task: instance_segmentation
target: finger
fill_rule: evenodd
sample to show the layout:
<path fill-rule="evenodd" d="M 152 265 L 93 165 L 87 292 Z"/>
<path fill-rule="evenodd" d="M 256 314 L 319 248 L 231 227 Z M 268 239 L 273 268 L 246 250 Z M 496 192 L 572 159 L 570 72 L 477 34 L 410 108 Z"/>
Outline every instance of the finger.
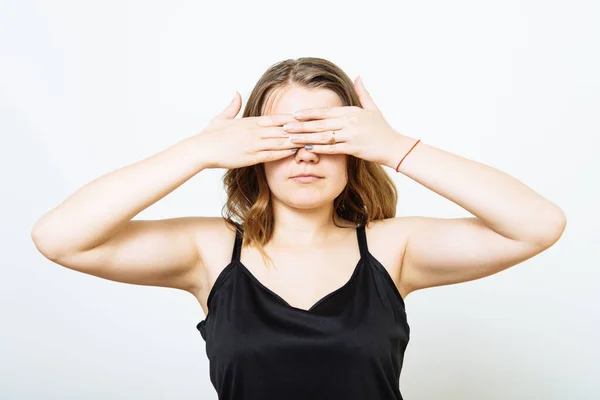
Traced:
<path fill-rule="evenodd" d="M 330 118 L 326 119 L 321 119 L 317 120 L 305 121 L 292 122 L 288 123 L 283 126 L 284 130 L 288 132 L 319 132 L 335 130 L 339 130 L 343 128 L 344 124 L 341 119 L 337 118 Z"/>
<path fill-rule="evenodd" d="M 335 135 L 330 131 L 323 131 L 325 132 L 307 133 L 294 133 L 290 134 L 289 140 L 295 144 L 305 144 L 309 143 L 314 144 L 328 144 L 335 137 L 335 143 L 345 142 L 345 135 L 338 133 L 342 131 L 336 131 Z"/>
<path fill-rule="evenodd" d="M 256 118 L 256 122 L 258 125 L 267 127 L 272 126 L 282 126 L 287 123 L 296 121 L 292 114 L 277 114 L 273 115 L 267 115 L 261 116 Z"/>
<path fill-rule="evenodd" d="M 302 109 L 295 112 L 293 114 L 294 117 L 299 120 L 319 119 L 334 118 L 339 117 L 343 115 L 347 112 L 349 107 L 343 106 L 339 107 L 312 108 Z"/>
<path fill-rule="evenodd" d="M 295 148 L 296 149 L 273 150 L 268 150 L 257 152 L 256 163 L 266 162 L 270 162 L 285 158 L 289 156 L 294 154 L 299 149 Z"/>
<path fill-rule="evenodd" d="M 270 127 L 264 127 L 258 128 L 258 135 L 260 139 L 267 139 L 272 138 L 285 137 L 287 138 L 290 134 L 286 131 L 280 126 L 274 126 Z"/>
<path fill-rule="evenodd" d="M 374 110 L 379 111 L 379 110 L 372 97 L 365 87 L 362 77 L 358 76 L 354 83 L 355 90 L 364 109 L 369 110 Z"/>
<path fill-rule="evenodd" d="M 315 144 L 305 145 L 309 147 L 303 147 L 307 150 L 314 153 L 327 154 L 350 154 L 350 149 L 347 144 L 342 142 L 343 143 L 327 144 Z"/>
<path fill-rule="evenodd" d="M 258 146 L 260 151 L 275 150 L 288 150 L 295 147 L 302 147 L 302 145 L 297 144 L 290 141 L 290 138 L 286 136 L 276 137 L 266 138 L 261 140 Z"/>
<path fill-rule="evenodd" d="M 236 90 L 234 97 L 226 108 L 212 120 L 223 119 L 232 119 L 236 117 L 240 110 L 241 106 L 241 98 Z"/>

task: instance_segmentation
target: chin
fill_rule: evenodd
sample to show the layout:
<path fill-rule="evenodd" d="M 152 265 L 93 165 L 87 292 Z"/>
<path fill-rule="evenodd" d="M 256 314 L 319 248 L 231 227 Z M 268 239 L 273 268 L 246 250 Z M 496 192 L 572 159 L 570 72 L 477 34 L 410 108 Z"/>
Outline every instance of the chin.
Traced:
<path fill-rule="evenodd" d="M 339 193 L 329 190 L 324 191 L 322 190 L 310 190 L 295 189 L 288 191 L 285 194 L 281 193 L 278 197 L 282 202 L 291 207 L 304 210 L 317 208 L 332 203 L 341 192 Z"/>
<path fill-rule="evenodd" d="M 313 196 L 310 197 L 305 199 L 296 197 L 284 202 L 289 206 L 297 209 L 301 209 L 305 210 L 317 208 L 329 203 L 334 199 L 328 200 L 330 199 L 317 199 Z"/>

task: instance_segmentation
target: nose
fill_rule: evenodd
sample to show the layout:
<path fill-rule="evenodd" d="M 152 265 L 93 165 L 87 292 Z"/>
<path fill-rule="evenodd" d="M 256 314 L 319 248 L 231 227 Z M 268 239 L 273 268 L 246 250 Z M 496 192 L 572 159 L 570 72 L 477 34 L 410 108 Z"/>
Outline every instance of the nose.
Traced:
<path fill-rule="evenodd" d="M 319 154 L 306 150 L 302 145 L 295 153 L 295 157 L 296 161 L 315 162 L 319 161 Z"/>

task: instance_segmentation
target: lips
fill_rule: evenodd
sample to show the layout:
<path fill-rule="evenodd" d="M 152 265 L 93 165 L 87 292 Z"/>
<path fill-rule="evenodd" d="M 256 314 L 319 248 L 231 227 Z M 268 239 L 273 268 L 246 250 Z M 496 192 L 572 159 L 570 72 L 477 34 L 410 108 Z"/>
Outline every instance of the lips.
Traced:
<path fill-rule="evenodd" d="M 309 177 L 322 178 L 322 176 L 320 176 L 313 174 L 300 174 L 298 175 L 293 176 L 290 178 L 303 177 Z"/>

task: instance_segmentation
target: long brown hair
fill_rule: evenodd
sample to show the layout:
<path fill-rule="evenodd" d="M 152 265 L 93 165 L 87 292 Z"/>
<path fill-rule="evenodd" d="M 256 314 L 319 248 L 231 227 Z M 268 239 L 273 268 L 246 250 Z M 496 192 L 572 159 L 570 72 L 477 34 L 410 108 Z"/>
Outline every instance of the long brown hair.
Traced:
<path fill-rule="evenodd" d="M 244 232 L 244 245 L 256 246 L 268 266 L 267 258 L 272 261 L 262 247 L 272 238 L 274 223 L 271 196 L 264 170 L 263 162 L 259 164 L 227 170 L 222 179 L 227 195 L 227 200 L 222 209 L 222 217 L 236 229 Z M 344 106 L 362 106 L 354 88 L 353 82 L 341 68 L 329 61 L 321 58 L 307 57 L 285 60 L 272 65 L 261 77 L 252 91 L 243 112 L 243 117 L 257 117 L 263 114 L 275 90 L 291 85 L 313 88 L 322 88 L 334 91 L 341 99 Z M 340 195 L 334 199 L 334 211 L 339 217 L 353 222 L 357 225 L 368 224 L 369 221 L 394 217 L 396 212 L 397 190 L 393 181 L 379 164 L 348 155 L 347 169 L 348 183 Z M 332 214 L 333 223 L 337 226 L 335 219 Z"/>

